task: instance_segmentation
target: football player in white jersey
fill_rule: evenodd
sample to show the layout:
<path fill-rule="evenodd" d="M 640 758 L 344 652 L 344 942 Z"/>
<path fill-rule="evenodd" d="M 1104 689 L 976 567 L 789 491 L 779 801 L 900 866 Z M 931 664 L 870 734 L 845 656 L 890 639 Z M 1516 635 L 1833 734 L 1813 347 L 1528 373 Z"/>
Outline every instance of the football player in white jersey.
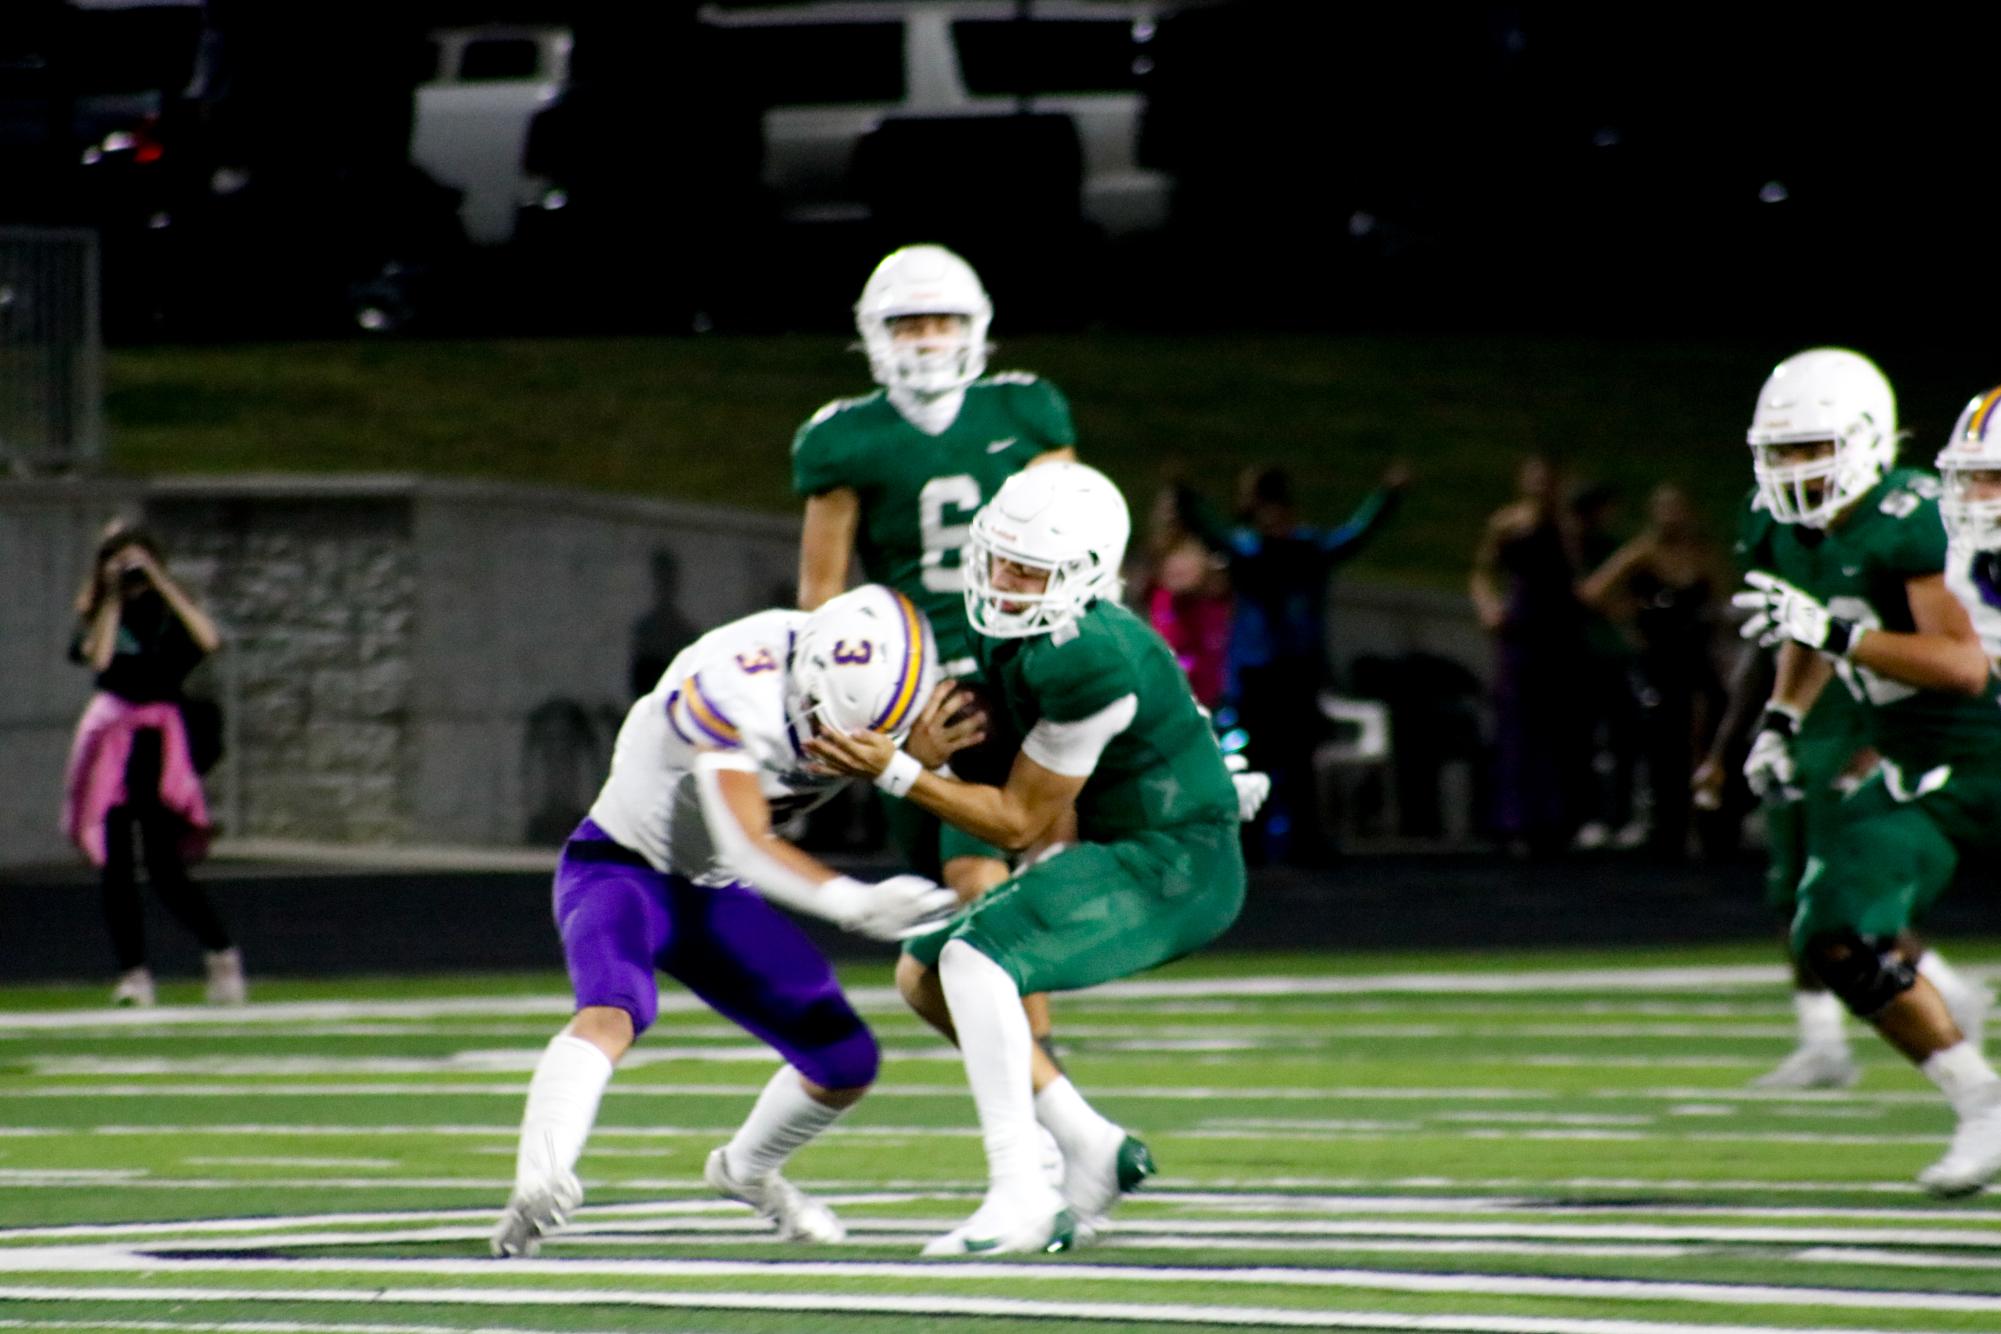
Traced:
<path fill-rule="evenodd" d="M 1965 607 L 1988 657 L 2001 663 L 2001 385 L 1974 397 L 1962 412 L 1936 462 L 1943 489 L 1939 509 L 1949 539 L 1945 583 Z"/>
<path fill-rule="evenodd" d="M 871 938 L 892 942 L 942 921 L 957 904 L 952 893 L 919 876 L 898 876 L 870 886 L 838 874 L 773 832 L 780 820 L 825 801 L 848 780 L 809 769 L 802 745 L 821 727 L 906 737 L 938 680 L 935 642 L 926 616 L 909 598 L 881 585 L 866 585 L 808 612 L 777 610 L 755 614 L 706 634 L 674 659 L 656 687 L 633 706 L 618 736 L 609 777 L 588 816 L 565 844 L 554 880 L 554 911 L 577 1004 L 574 1018 L 548 1045 L 531 1080 L 521 1129 L 514 1190 L 491 1240 L 497 1256 L 531 1255 L 583 1199 L 575 1168 L 615 1065 L 658 1014 L 656 971 L 665 973 L 785 1057 L 733 1140 L 709 1154 L 704 1177 L 717 1192 L 753 1206 L 788 1240 L 833 1241 L 844 1235 L 838 1219 L 780 1175 L 781 1164 L 863 1095 L 878 1069 L 877 1042 L 841 992 L 826 958 L 775 904 L 822 917 Z"/>

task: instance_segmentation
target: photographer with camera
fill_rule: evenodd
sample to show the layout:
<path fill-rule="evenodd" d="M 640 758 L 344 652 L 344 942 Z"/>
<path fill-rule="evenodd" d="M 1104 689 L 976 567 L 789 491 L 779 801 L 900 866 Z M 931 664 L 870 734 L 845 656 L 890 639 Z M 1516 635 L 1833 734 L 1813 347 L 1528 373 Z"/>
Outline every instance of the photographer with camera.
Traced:
<path fill-rule="evenodd" d="M 77 596 L 78 625 L 69 656 L 95 671 L 95 689 L 73 739 L 65 785 L 64 832 L 100 871 L 104 913 L 120 972 L 112 1003 L 145 1006 L 155 1003 L 155 983 L 146 962 L 144 915 L 135 874 L 141 848 L 150 881 L 168 911 L 194 934 L 205 952 L 209 1003 L 239 1004 L 247 997 L 240 955 L 205 892 L 188 878 L 187 865 L 204 854 L 211 827 L 181 708 L 183 682 L 197 664 L 222 645 L 216 624 L 166 571 L 158 544 L 143 530 L 114 520 L 98 543 L 91 573 Z"/>

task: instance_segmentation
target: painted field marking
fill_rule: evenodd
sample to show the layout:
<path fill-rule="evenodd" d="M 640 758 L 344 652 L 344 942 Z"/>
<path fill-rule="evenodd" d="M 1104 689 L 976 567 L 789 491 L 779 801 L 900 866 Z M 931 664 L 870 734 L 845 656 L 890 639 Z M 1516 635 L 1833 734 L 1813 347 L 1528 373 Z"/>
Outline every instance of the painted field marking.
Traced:
<path fill-rule="evenodd" d="M 1681 993 L 1784 985 L 1785 973 L 1778 965 L 1730 965 L 1682 968 L 1614 968 L 1362 974 L 1338 977 L 1269 975 L 1116 982 L 1093 990 L 1095 1000 L 1137 1000 L 1267 996 L 1283 998 L 1413 992 L 1446 995 L 1500 995 L 1589 991 Z M 574 1007 L 571 998 L 560 994 L 533 996 L 465 996 L 399 1000 L 270 1002 L 219 1013 L 216 1008 L 192 1006 L 123 1010 L 109 1009 L 0 1011 L 0 1030 L 101 1028 L 137 1029 L 216 1024 L 339 1022 L 389 1018 L 503 1018 L 529 1016 L 566 1017 Z M 900 1013 L 904 1007 L 893 987 L 849 988 L 847 995 L 856 1006 Z M 663 1013 L 704 1012 L 704 1004 L 671 988 L 660 996 Z"/>
<path fill-rule="evenodd" d="M 865 1297 L 801 1294 L 692 1294 L 637 1291 L 555 1292 L 538 1289 L 385 1289 L 368 1292 L 293 1290 L 115 1287 L 75 1288 L 0 1286 L 0 1300 L 135 1302 L 307 1302 L 549 1307 L 630 1306 L 674 1309 L 967 1316 L 1080 1321 L 1145 1321 L 1174 1324 L 1414 1332 L 1418 1334 L 1799 1334 L 1799 1328 L 1543 1316 L 1529 1317 L 1302 1311 L 1297 1309 L 950 1297 Z M 1893 1331 L 1846 1327 L 1839 1334 L 1897 1334 Z M 229 1330 L 228 1324 L 198 1324 L 184 1329 Z M 255 1323 L 234 1328 L 261 1330 Z"/>
<path fill-rule="evenodd" d="M 2001 1297 L 1980 1294 L 1852 1289 L 1820 1286 L 1489 1274 L 1440 1274 L 1334 1268 L 1141 1266 L 1085 1263 L 1045 1264 L 1029 1261 L 1005 1266 L 1010 1282 L 1116 1282 L 1248 1286 L 1616 1301 L 2001 1314 Z M 437 1293 L 440 1289 L 386 1289 L 377 1281 L 387 1275 L 439 1277 L 496 1276 L 492 1259 L 330 1260 L 239 1259 L 208 1261 L 97 1247 L 0 1250 L 0 1270 L 42 1273 L 238 1273 L 323 1275 L 370 1279 L 362 1290 L 383 1301 L 388 1292 Z M 655 1260 L 508 1260 L 504 1271 L 524 1278 L 641 1277 L 665 1279 L 774 1279 L 793 1284 L 829 1278 L 993 1281 L 996 1267 L 975 1262 Z M 577 1304 L 607 1301 L 604 1292 L 580 1292 Z M 446 1290 L 471 1292 L 476 1300 L 488 1301 L 494 1289 Z M 531 1289 L 548 1299 L 573 1295 Z M 910 1301 L 934 1303 L 948 1299 L 935 1295 Z M 694 1297 L 676 1293 L 676 1304 Z M 663 1296 L 638 1290 L 636 1297 Z"/>

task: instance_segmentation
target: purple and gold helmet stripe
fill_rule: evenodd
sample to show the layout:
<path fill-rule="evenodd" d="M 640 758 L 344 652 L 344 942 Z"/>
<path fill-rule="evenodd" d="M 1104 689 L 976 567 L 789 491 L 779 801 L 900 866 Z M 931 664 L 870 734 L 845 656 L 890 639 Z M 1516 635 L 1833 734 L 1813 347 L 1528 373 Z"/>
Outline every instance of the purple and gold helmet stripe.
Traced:
<path fill-rule="evenodd" d="M 1970 412 L 1963 438 L 1973 440 L 1985 440 L 1988 428 L 1994 417 L 1997 403 L 2001 403 L 2001 387 L 1997 387 L 1986 394 Z"/>
<path fill-rule="evenodd" d="M 886 733 L 895 731 L 914 707 L 926 656 L 925 650 L 928 625 L 922 614 L 911 600 L 903 594 L 891 591 L 904 621 L 905 654 L 900 672 L 898 689 L 882 713 L 871 725 L 873 730 Z"/>
<path fill-rule="evenodd" d="M 706 696 L 702 689 L 698 673 L 687 679 L 681 693 L 691 721 L 710 739 L 720 746 L 735 747 L 742 745 L 739 731 Z"/>

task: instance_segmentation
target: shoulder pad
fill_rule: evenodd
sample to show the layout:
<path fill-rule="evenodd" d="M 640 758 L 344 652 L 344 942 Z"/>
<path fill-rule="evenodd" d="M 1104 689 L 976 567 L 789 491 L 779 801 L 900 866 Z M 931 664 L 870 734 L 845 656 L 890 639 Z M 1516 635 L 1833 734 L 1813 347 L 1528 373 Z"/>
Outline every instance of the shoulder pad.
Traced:
<path fill-rule="evenodd" d="M 1883 496 L 1877 507 L 1880 512 L 1898 519 L 1908 518 L 1929 503 L 1935 503 L 1942 492 L 1936 479 L 1920 476 L 1906 479 Z"/>
<path fill-rule="evenodd" d="M 834 399 L 820 407 L 809 419 L 806 424 L 808 428 L 819 425 L 843 412 L 860 406 L 874 395 L 873 394 L 858 396 Z"/>

